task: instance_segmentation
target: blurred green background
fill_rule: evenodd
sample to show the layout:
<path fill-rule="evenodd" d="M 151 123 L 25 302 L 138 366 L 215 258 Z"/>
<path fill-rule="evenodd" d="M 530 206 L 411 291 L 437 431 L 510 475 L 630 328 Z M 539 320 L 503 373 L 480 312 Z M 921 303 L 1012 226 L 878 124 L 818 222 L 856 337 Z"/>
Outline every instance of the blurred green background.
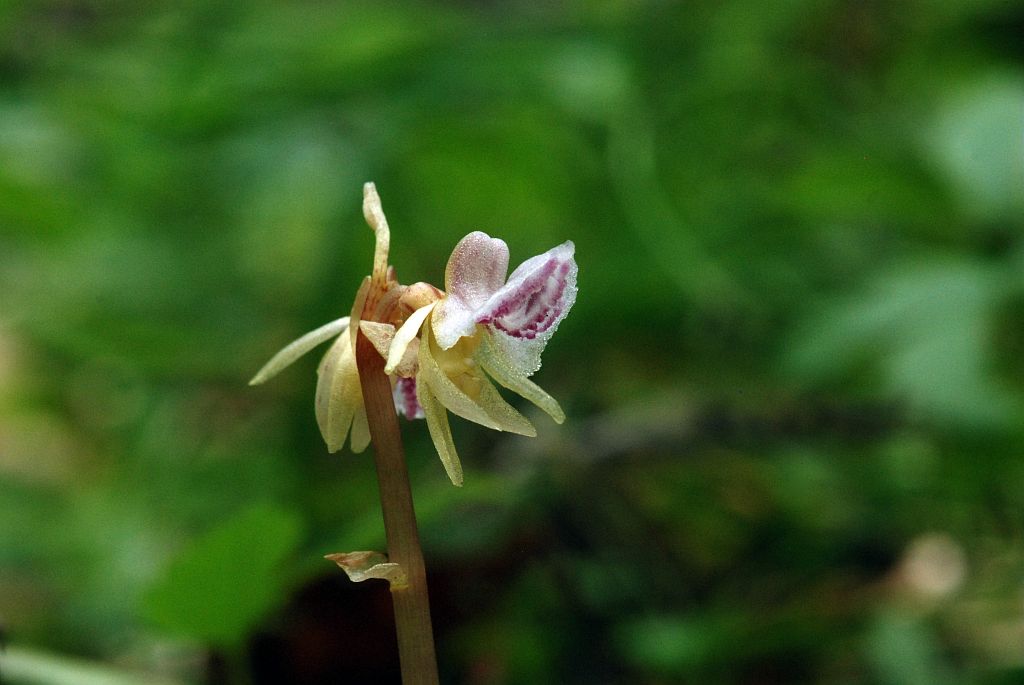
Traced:
<path fill-rule="evenodd" d="M 561 401 L 570 417 L 561 428 L 533 412 L 541 435 L 532 441 L 452 421 L 467 476 L 463 490 L 450 486 L 422 423 L 403 423 L 427 559 L 444 683 L 1024 683 L 1024 3 L 998 0 L 783 0 L 452 2 L 13 0 L 0 4 L 0 619 L 7 646 L 0 659 L 4 683 L 393 683 L 396 657 L 386 588 L 351 584 L 322 554 L 384 547 L 371 455 L 326 454 L 312 412 L 316 354 L 258 390 L 245 387 L 253 372 L 284 343 L 345 312 L 372 256 L 372 236 L 360 217 L 361 182 L 376 180 L 392 227 L 392 259 L 402 280 L 442 283 L 445 260 L 459 237 L 479 228 L 508 241 L 514 264 L 570 238 L 578 245 L 580 299 L 549 346 L 537 381 Z"/>

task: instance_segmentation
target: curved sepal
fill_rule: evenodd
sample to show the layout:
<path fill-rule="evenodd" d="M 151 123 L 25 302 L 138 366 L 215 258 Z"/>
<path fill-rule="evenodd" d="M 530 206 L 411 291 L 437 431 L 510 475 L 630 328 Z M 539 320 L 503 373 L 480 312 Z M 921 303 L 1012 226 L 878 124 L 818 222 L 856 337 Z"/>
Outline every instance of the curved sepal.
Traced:
<path fill-rule="evenodd" d="M 463 473 L 460 460 L 457 453 L 452 436 L 445 408 L 433 395 L 425 383 L 417 383 L 416 388 L 418 402 L 422 408 L 427 424 L 429 433 L 440 458 L 449 477 L 455 486 L 463 486 Z"/>
<path fill-rule="evenodd" d="M 289 344 L 274 355 L 257 373 L 248 383 L 252 386 L 261 384 L 272 378 L 317 346 L 343 332 L 349 325 L 350 317 L 342 317 L 307 333 Z"/>

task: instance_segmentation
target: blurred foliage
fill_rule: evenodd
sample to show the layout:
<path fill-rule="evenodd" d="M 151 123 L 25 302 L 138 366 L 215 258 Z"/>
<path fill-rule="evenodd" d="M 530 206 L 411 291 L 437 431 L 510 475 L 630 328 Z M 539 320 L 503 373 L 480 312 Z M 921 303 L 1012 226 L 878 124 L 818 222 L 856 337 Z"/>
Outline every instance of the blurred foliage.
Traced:
<path fill-rule="evenodd" d="M 572 238 L 582 272 L 580 301 L 549 347 L 537 381 L 563 402 L 570 419 L 532 441 L 454 425 L 466 468 L 466 488 L 451 488 L 420 424 L 405 431 L 429 569 L 443 681 L 472 683 L 867 682 L 875 683 L 1020 682 L 1024 677 L 1024 238 L 1024 4 L 1014 0 L 571 1 L 558 3 L 354 2 L 14 0 L 0 5 L 0 619 L 9 634 L 13 682 L 40 682 L 81 662 L 17 657 L 26 647 L 187 682 L 385 682 L 395 674 L 387 591 L 348 584 L 322 554 L 384 546 L 371 458 L 326 454 L 312 418 L 313 358 L 254 392 L 244 382 L 281 344 L 346 311 L 373 249 L 359 210 L 361 182 L 376 180 L 393 229 L 392 259 L 403 281 L 440 281 L 451 247 L 476 228 L 507 239 L 515 262 Z"/>
<path fill-rule="evenodd" d="M 275 572 L 277 567 L 296 547 L 300 531 L 296 517 L 288 512 L 262 508 L 243 511 L 194 542 L 192 547 L 181 554 L 167 570 L 166 575 L 151 589 L 144 605 L 155 622 L 184 635 L 201 639 L 215 645 L 228 645 L 245 635 L 248 628 L 277 602 L 283 588 Z"/>

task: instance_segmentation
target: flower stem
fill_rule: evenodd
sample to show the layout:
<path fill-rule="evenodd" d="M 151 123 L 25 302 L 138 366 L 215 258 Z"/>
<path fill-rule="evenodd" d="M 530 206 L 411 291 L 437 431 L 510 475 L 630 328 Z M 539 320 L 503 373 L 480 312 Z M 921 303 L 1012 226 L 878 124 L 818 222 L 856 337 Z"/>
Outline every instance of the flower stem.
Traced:
<path fill-rule="evenodd" d="M 404 587 L 391 586 L 403 685 L 438 685 L 438 678 L 424 563 L 417 527 L 409 479 L 391 387 L 384 370 L 385 361 L 365 336 L 359 331 L 357 340 L 356 359 L 374 452 L 387 541 L 389 561 L 399 564 L 406 573 L 408 585 Z"/>

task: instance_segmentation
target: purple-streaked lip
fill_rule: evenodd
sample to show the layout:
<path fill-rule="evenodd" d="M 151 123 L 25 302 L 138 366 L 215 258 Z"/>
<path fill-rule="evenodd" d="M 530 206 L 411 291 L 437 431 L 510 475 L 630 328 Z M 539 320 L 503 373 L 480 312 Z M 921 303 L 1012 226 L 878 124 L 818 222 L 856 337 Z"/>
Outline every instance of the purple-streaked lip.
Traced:
<path fill-rule="evenodd" d="M 476 319 L 476 323 L 487 324 L 513 337 L 531 339 L 546 331 L 558 321 L 564 309 L 564 296 L 571 264 L 567 261 L 551 258 L 533 274 L 498 303 L 492 310 L 481 315 Z"/>

